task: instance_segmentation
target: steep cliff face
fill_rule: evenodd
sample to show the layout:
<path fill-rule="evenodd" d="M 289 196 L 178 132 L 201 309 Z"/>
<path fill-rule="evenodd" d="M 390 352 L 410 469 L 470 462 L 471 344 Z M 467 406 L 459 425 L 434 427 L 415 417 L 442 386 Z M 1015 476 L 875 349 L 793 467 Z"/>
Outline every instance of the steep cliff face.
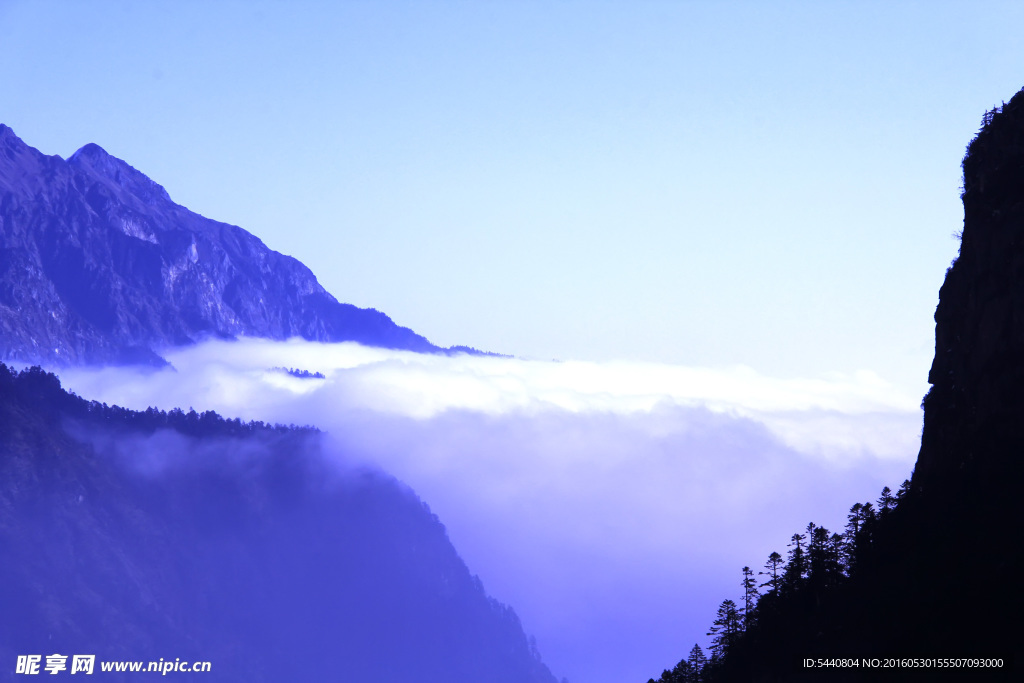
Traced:
<path fill-rule="evenodd" d="M 909 493 L 875 535 L 863 568 L 840 594 L 820 642 L 824 651 L 843 648 L 902 656 L 960 656 L 1001 659 L 1001 668 L 971 672 L 971 680 L 1019 680 L 1024 658 L 1019 624 L 1024 602 L 1019 573 L 1024 563 L 1024 320 L 1024 90 L 999 109 L 988 112 L 964 159 L 964 222 L 959 256 L 947 271 L 935 317 L 936 352 L 929 376 L 932 387 L 925 398 L 922 442 Z M 961 671 L 919 671 L 922 680 L 963 680 Z"/>
<path fill-rule="evenodd" d="M 57 363 L 106 362 L 160 362 L 154 350 L 211 337 L 255 336 L 280 340 L 294 336 L 320 341 L 356 341 L 371 345 L 420 351 L 440 350 L 412 331 L 394 324 L 384 313 L 337 302 L 299 261 L 271 250 L 244 229 L 202 217 L 174 203 L 162 186 L 93 143 L 85 146 L 66 160 L 44 155 L 20 140 L 10 128 L 0 124 L 0 358 Z"/>
<path fill-rule="evenodd" d="M 968 148 L 964 161 L 964 221 L 960 254 L 947 273 L 936 314 L 936 351 L 928 381 L 933 385 L 924 402 L 925 422 L 921 449 L 913 480 L 915 491 L 927 497 L 958 487 L 1003 489 L 1021 484 L 1021 448 L 1024 444 L 1024 90 L 1001 108 L 986 114 L 982 130 Z"/>
<path fill-rule="evenodd" d="M 964 156 L 964 224 L 959 257 L 947 271 L 935 317 L 936 351 L 929 377 L 932 387 L 925 398 L 922 443 L 910 486 L 870 504 L 851 507 L 846 533 L 829 566 L 828 548 L 808 549 L 798 565 L 795 548 L 780 574 L 782 581 L 759 600 L 751 621 L 725 649 L 724 657 L 703 669 L 703 682 L 916 680 L 925 681 L 1018 681 L 1024 679 L 1024 643 L 1020 628 L 1024 599 L 1019 572 L 1024 565 L 1024 347 L 1024 94 L 1022 90 L 1001 108 L 985 114 L 982 128 Z M 674 683 L 684 679 L 667 670 L 660 681 Z"/>

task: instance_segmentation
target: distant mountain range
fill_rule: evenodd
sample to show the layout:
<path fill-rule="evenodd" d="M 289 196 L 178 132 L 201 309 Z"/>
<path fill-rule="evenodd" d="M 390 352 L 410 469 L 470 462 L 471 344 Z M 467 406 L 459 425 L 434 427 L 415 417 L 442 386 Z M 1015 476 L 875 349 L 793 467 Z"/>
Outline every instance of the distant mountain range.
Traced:
<path fill-rule="evenodd" d="M 0 123 L 0 358 L 52 364 L 162 363 L 159 350 L 207 339 L 252 336 L 273 339 L 296 337 L 318 341 L 352 341 L 375 346 L 423 352 L 445 351 L 378 311 L 338 302 L 300 261 L 272 250 L 242 228 L 205 218 L 173 202 L 162 186 L 93 143 L 84 146 L 67 159 L 43 154 L 21 141 L 10 128 Z M 474 351 L 463 346 L 446 351 Z"/>

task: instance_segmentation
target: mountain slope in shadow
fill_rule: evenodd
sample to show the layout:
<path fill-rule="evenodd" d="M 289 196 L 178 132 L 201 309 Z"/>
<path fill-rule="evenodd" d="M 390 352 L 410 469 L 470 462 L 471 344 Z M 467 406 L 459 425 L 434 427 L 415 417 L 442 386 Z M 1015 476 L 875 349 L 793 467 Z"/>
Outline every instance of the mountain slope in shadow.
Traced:
<path fill-rule="evenodd" d="M 322 452 L 318 431 L 225 420 L 213 413 L 132 411 L 86 401 L 63 391 L 57 378 L 36 368 L 17 373 L 0 364 L 0 661 L 5 662 L 0 679 L 19 679 L 13 672 L 17 655 L 94 654 L 98 660 L 209 661 L 213 667 L 201 680 L 266 682 L 328 680 L 455 683 L 554 683 L 512 610 L 489 598 L 454 550 L 441 523 L 412 492 L 385 474 L 346 467 Z"/>

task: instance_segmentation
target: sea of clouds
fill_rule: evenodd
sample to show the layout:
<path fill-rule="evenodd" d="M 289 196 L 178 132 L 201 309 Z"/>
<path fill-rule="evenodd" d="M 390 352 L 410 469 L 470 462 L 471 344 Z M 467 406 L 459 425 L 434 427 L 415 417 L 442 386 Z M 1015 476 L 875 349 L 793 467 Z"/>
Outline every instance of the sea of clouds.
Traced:
<path fill-rule="evenodd" d="M 911 472 L 921 436 L 920 397 L 900 390 L 870 372 L 805 379 L 772 379 L 745 367 L 711 369 L 636 362 L 562 362 L 465 355 L 428 355 L 343 344 L 248 340 L 209 342 L 164 353 L 172 366 L 161 370 L 78 368 L 60 370 L 63 386 L 87 398 L 136 409 L 180 407 L 278 423 L 311 424 L 325 430 L 338 463 L 376 465 L 409 484 L 443 521 L 456 548 L 493 596 L 514 606 L 553 672 L 575 683 L 643 682 L 675 664 L 705 633 L 721 600 L 740 597 L 741 566 L 761 567 L 771 551 L 785 552 L 789 538 L 812 521 L 840 531 L 850 504 L 875 499 L 883 486 L 897 487 Z M 280 368 L 322 373 L 324 378 L 299 378 Z"/>

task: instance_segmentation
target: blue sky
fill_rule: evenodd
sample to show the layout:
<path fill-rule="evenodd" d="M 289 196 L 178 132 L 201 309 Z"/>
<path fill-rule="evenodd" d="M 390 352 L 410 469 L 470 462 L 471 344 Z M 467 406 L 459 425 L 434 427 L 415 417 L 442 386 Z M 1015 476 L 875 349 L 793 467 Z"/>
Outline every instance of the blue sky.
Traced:
<path fill-rule="evenodd" d="M 685 654 L 710 623 L 717 603 L 738 586 L 739 566 L 756 565 L 810 520 L 836 528 L 849 505 L 899 483 L 912 467 L 934 341 L 932 318 L 942 277 L 958 249 L 960 160 L 984 113 L 1024 86 L 1024 6 L 1014 3 L 724 2 L 36 2 L 0 0 L 0 120 L 43 153 L 67 156 L 92 141 L 162 183 L 175 201 L 211 218 L 237 224 L 306 264 L 339 300 L 376 308 L 434 341 L 570 363 L 395 357 L 299 346 L 199 347 L 174 358 L 180 375 L 141 378 L 109 371 L 62 376 L 81 395 L 139 407 L 170 400 L 257 419 L 319 420 L 352 456 L 372 460 L 409 482 L 442 517 L 458 550 L 497 598 L 513 603 L 555 672 L 579 683 L 647 679 Z M 328 373 L 324 385 L 284 384 L 267 367 L 302 365 Z M 703 520 L 711 504 L 730 505 L 734 516 Z"/>
<path fill-rule="evenodd" d="M 534 358 L 632 359 L 714 366 L 745 364 L 771 374 L 794 377 L 868 368 L 921 393 L 932 348 L 932 314 L 942 276 L 957 247 L 959 160 L 986 109 L 1009 97 L 1023 84 L 1024 46 L 1015 32 L 1024 13 L 1018 4 L 916 3 L 149 2 L 26 2 L 0 1 L 0 119 L 44 153 L 66 155 L 93 141 L 163 183 L 175 200 L 209 217 L 241 225 L 276 249 L 302 259 L 339 299 L 381 310 L 440 344 L 466 344 Z"/>

